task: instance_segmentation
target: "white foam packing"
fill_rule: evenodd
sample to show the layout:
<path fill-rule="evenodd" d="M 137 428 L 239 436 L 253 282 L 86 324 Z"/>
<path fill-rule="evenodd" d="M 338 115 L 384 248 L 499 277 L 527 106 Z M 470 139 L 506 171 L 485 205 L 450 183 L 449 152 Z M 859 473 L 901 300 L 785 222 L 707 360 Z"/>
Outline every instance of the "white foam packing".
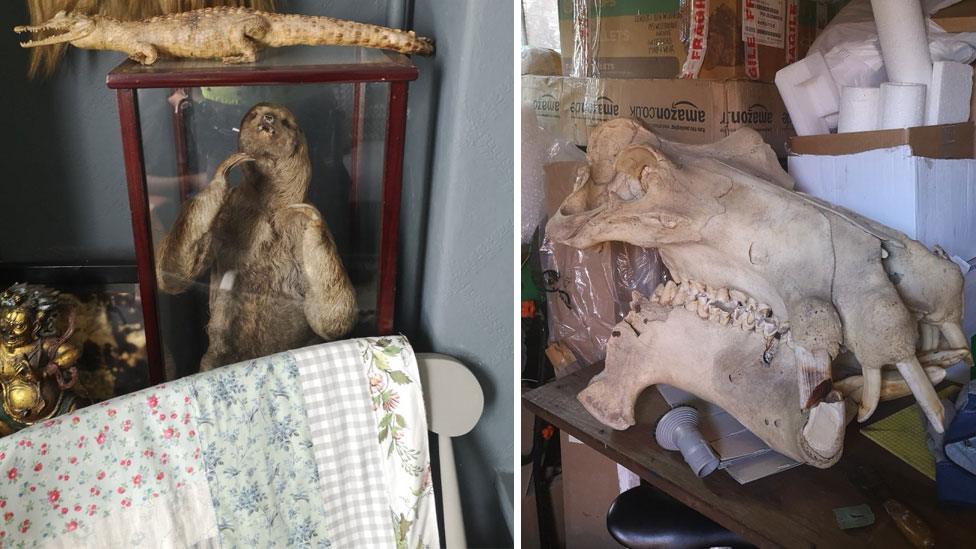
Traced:
<path fill-rule="evenodd" d="M 881 118 L 880 129 L 896 129 L 923 126 L 925 117 L 925 109 L 926 85 L 914 83 L 894 82 L 889 82 L 881 84 Z"/>
<path fill-rule="evenodd" d="M 880 122 L 880 111 L 881 107 L 880 88 L 874 87 L 844 87 L 842 91 L 838 127 L 838 133 L 870 131 L 878 129 Z"/>
<path fill-rule="evenodd" d="M 825 134 L 837 127 L 840 104 L 840 93 L 821 53 L 815 53 L 778 71 L 775 78 L 775 83 L 786 106 L 797 135 L 812 135 Z"/>
<path fill-rule="evenodd" d="M 889 81 L 928 85 L 932 75 L 932 64 L 922 7 L 918 0 L 871 0 L 871 6 L 873 11 L 886 72 Z"/>
<path fill-rule="evenodd" d="M 970 118 L 970 104 L 973 80 L 973 69 L 970 65 L 954 62 L 934 62 L 931 81 L 928 89 L 926 102 L 925 125 L 950 124 L 964 122 Z"/>

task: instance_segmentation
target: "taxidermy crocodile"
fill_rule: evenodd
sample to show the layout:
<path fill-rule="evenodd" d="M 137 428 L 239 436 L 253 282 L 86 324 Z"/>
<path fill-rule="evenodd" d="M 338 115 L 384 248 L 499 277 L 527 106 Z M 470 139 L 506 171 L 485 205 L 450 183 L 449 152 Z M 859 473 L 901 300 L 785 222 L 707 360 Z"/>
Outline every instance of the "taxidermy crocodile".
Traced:
<path fill-rule="evenodd" d="M 300 45 L 343 45 L 386 49 L 408 54 L 430 55 L 433 51 L 433 40 L 416 36 L 414 32 L 325 17 L 269 13 L 244 8 L 216 7 L 195 10 L 136 21 L 121 21 L 108 17 L 61 11 L 42 25 L 14 27 L 16 33 L 32 32 L 36 38 L 20 44 L 26 48 L 67 43 L 79 48 L 121 51 L 137 62 L 147 65 L 152 64 L 161 56 L 179 58 L 218 58 L 227 63 L 253 63 L 260 48 Z"/>

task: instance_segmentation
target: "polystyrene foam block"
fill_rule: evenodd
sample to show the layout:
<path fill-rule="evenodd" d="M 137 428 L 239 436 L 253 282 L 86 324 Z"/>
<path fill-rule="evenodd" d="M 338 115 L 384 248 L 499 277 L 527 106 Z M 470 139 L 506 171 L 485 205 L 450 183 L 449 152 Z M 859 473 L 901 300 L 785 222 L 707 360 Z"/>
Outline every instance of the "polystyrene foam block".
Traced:
<path fill-rule="evenodd" d="M 919 0 L 870 0 L 873 12 L 886 71 L 889 81 L 913 83 L 928 85 L 932 72 L 932 63 L 923 12 Z"/>
<path fill-rule="evenodd" d="M 842 91 L 838 127 L 838 133 L 870 131 L 878 129 L 880 112 L 880 88 L 860 87 L 844 87 Z"/>
<path fill-rule="evenodd" d="M 925 124 L 930 125 L 960 123 L 969 120 L 973 78 L 973 69 L 971 65 L 955 62 L 934 62 L 931 81 L 927 91 Z"/>
<path fill-rule="evenodd" d="M 925 107 L 926 85 L 922 84 L 898 82 L 889 82 L 881 84 L 881 108 L 880 129 L 896 129 L 923 126 L 925 118 Z"/>
<path fill-rule="evenodd" d="M 809 56 L 778 71 L 775 77 L 775 83 L 786 106 L 797 135 L 815 135 L 828 133 L 837 126 L 837 114 L 840 108 L 840 95 L 839 90 L 821 53 L 815 52 Z"/>

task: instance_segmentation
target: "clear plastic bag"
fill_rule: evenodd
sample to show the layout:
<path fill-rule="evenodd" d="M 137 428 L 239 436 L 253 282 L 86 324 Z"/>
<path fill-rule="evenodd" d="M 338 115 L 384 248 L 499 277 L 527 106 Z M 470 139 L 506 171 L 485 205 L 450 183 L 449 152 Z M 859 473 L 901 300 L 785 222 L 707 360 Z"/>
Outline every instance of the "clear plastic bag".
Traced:
<path fill-rule="evenodd" d="M 553 242 L 548 238 L 543 241 L 540 252 L 543 269 L 543 288 L 547 293 L 547 313 L 550 343 L 559 343 L 572 352 L 581 367 L 605 359 L 607 342 L 614 327 L 630 310 L 633 292 L 650 295 L 658 284 L 666 280 L 665 269 L 656 250 L 643 248 L 618 242 L 606 243 L 586 249 L 579 249 Z"/>
<path fill-rule="evenodd" d="M 522 104 L 521 119 L 521 243 L 528 244 L 536 229 L 543 224 L 545 217 L 545 204 L 546 200 L 544 167 L 549 164 L 562 161 L 582 161 L 586 155 L 574 144 L 568 140 L 557 137 L 539 125 L 536 113 L 531 103 L 526 102 Z"/>
<path fill-rule="evenodd" d="M 575 77 L 632 78 L 646 77 L 668 77 L 677 76 L 686 55 L 689 42 L 690 2 L 686 0 L 675 2 L 609 2 L 598 0 L 559 0 L 560 33 L 565 33 L 567 24 L 571 26 L 571 41 L 561 38 L 564 75 Z M 606 27 L 607 23 L 602 21 L 604 17 L 612 17 L 626 15 L 618 18 L 628 21 L 628 26 L 622 29 L 616 24 Z M 621 50 L 628 43 L 641 45 L 630 49 L 630 53 L 601 51 L 601 39 L 605 49 Z M 641 60 L 634 57 L 650 58 Z"/>

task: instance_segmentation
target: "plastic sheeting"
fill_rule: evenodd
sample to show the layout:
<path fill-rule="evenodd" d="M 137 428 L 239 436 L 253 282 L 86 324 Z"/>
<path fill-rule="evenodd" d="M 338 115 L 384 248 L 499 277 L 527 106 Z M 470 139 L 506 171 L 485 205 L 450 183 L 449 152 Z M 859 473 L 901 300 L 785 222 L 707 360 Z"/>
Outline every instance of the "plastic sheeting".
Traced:
<path fill-rule="evenodd" d="M 808 55 L 818 52 L 823 55 L 838 86 L 877 87 L 888 79 L 884 66 L 870 0 L 852 0 L 834 18 L 811 45 Z M 969 64 L 976 60 L 976 33 L 947 33 L 927 17 L 926 21 L 930 52 L 933 61 L 953 61 Z M 958 2 L 960 0 L 923 0 L 922 5 L 926 14 L 932 14 L 943 8 Z"/>
<path fill-rule="evenodd" d="M 585 154 L 570 141 L 556 137 L 539 125 L 536 113 L 531 104 L 523 102 L 521 113 L 521 242 L 525 244 L 529 243 L 537 227 L 542 224 L 544 219 L 545 191 L 544 166 L 555 161 L 585 160 Z"/>
<path fill-rule="evenodd" d="M 523 45 L 560 51 L 560 42 L 558 16 L 558 0 L 521 0 L 522 14 Z"/>
<path fill-rule="evenodd" d="M 584 366 L 605 359 L 607 344 L 614 326 L 629 312 L 633 291 L 649 297 L 657 285 L 666 280 L 664 267 L 656 251 L 618 242 L 606 243 L 586 249 L 579 249 L 555 243 L 546 238 L 540 250 L 547 303 L 550 343 L 560 343 L 573 352 L 579 364 Z"/>

